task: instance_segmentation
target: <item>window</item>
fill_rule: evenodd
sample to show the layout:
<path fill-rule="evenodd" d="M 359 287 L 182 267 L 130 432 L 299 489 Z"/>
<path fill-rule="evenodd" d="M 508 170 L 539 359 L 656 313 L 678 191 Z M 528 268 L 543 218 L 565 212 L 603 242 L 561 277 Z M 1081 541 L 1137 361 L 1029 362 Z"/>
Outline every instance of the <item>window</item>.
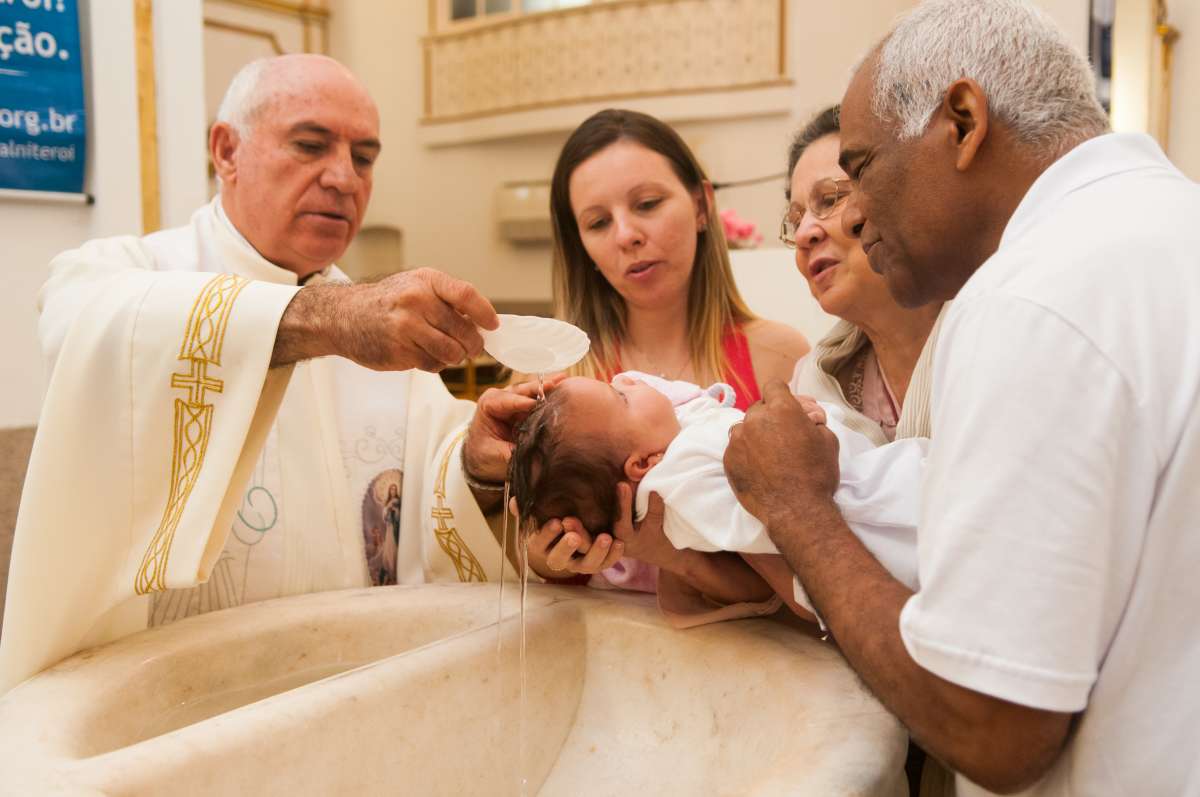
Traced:
<path fill-rule="evenodd" d="M 553 10 L 578 6 L 587 4 L 592 0 L 523 0 L 522 5 L 522 10 L 527 13 Z"/>
<path fill-rule="evenodd" d="M 486 20 L 490 16 L 529 14 L 563 9 L 589 4 L 594 0 L 449 0 L 442 17 L 452 24 L 470 21 Z"/>
<path fill-rule="evenodd" d="M 1111 113 L 1112 79 L 1112 44 L 1113 24 L 1115 16 L 1115 0 L 1092 0 L 1090 15 L 1089 46 L 1089 59 L 1092 63 L 1096 81 L 1097 96 L 1106 112 Z"/>
<path fill-rule="evenodd" d="M 499 13 L 506 13 L 512 11 L 512 0 L 452 0 L 450 11 L 450 20 L 455 21 L 469 19 Z"/>

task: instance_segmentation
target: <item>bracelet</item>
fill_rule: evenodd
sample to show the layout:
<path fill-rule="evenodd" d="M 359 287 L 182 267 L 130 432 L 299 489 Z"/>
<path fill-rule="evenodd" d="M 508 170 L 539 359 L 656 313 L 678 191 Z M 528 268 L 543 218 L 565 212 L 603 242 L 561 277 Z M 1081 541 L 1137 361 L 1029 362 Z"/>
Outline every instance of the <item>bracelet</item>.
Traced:
<path fill-rule="evenodd" d="M 471 476 L 468 470 L 466 462 L 465 450 L 466 446 L 465 441 L 460 451 L 461 467 L 462 474 L 465 482 L 470 488 L 481 491 L 492 492 L 503 492 L 505 489 L 505 482 L 486 482 L 478 480 Z"/>

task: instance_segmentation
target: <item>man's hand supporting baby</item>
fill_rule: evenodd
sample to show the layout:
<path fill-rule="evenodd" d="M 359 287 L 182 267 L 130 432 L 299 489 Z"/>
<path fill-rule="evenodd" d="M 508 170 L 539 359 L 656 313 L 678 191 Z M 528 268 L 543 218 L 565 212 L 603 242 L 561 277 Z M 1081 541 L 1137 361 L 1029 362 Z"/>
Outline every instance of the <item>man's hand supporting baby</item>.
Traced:
<path fill-rule="evenodd" d="M 850 531 L 832 498 L 839 479 L 836 439 L 826 427 L 815 424 L 782 382 L 772 382 L 764 388 L 764 402 L 751 407 L 744 422 L 733 429 L 724 459 L 728 479 L 742 505 L 765 524 L 769 535 L 800 580 L 835 640 L 855 671 L 890 710 L 901 719 L 924 748 L 956 770 L 980 773 L 1001 781 L 1009 777 L 1012 761 L 1028 762 L 1029 772 L 1042 771 L 1059 751 L 1070 726 L 1071 714 L 1043 711 L 1011 703 L 954 684 L 920 667 L 908 654 L 899 631 L 900 611 L 913 593 L 886 570 Z"/>

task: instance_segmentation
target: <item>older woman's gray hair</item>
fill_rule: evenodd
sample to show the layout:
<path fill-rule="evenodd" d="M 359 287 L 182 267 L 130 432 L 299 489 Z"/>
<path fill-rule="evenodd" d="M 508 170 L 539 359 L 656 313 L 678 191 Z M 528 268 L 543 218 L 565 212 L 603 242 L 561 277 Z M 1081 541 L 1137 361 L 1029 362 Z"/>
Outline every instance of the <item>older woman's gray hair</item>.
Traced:
<path fill-rule="evenodd" d="M 1086 58 L 1071 45 L 1052 20 L 1028 0 L 928 0 L 901 19 L 880 46 L 875 66 L 872 110 L 878 118 L 893 126 L 900 141 L 916 137 L 925 131 L 947 88 L 962 77 L 978 82 L 988 99 L 990 113 L 1010 128 L 1015 138 L 1040 157 L 1053 160 L 1081 142 L 1108 131 L 1108 118 L 1096 98 L 1094 76 Z"/>

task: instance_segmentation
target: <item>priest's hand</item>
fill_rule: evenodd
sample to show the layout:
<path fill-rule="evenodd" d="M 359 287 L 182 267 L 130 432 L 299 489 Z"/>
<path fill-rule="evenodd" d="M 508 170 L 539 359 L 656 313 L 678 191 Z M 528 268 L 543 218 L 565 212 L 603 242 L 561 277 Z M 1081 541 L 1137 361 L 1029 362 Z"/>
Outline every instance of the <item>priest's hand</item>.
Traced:
<path fill-rule="evenodd" d="M 537 404 L 538 386 L 536 382 L 524 382 L 501 389 L 488 389 L 479 398 L 476 411 L 469 426 L 463 450 L 464 463 L 470 478 L 477 481 L 503 483 L 507 476 L 508 466 L 515 444 L 515 431 Z M 560 374 L 543 380 L 543 389 L 548 392 L 553 391 L 566 375 Z"/>
<path fill-rule="evenodd" d="M 493 307 L 471 284 L 434 270 L 424 268 L 395 274 L 376 282 L 349 285 L 325 284 L 305 287 L 298 291 L 281 318 L 271 362 L 272 368 L 316 357 L 338 355 L 374 370 L 407 370 L 413 368 L 434 372 L 479 354 L 484 344 L 478 328 L 495 329 L 499 322 Z"/>
<path fill-rule="evenodd" d="M 790 519 L 801 517 L 815 504 L 830 504 L 839 483 L 838 440 L 823 422 L 818 424 L 815 404 L 797 399 L 782 382 L 770 382 L 764 388 L 763 401 L 750 406 L 743 422 L 732 427 L 724 458 L 725 471 L 734 493 L 745 509 L 764 523 L 770 534 L 774 528 L 788 527 Z"/>

